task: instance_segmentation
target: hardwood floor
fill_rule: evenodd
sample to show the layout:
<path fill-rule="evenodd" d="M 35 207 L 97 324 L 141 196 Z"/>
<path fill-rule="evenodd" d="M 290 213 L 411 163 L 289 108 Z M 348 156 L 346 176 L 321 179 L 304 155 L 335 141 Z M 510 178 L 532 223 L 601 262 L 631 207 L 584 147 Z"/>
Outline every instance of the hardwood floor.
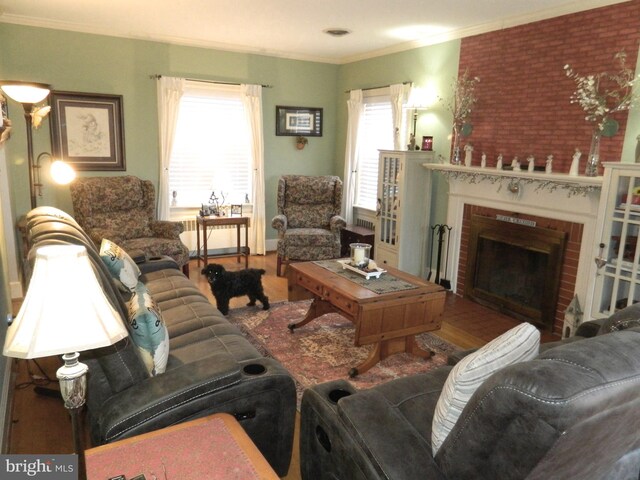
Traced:
<path fill-rule="evenodd" d="M 55 372 L 60 363 L 56 356 L 38 360 L 42 373 L 34 361 L 14 360 L 15 384 L 11 427 L 9 439 L 9 453 L 29 453 L 33 454 L 50 453 L 68 453 L 73 451 L 70 419 L 61 401 L 57 398 L 35 394 L 33 390 L 34 382 L 47 383 L 42 377 L 55 378 Z M 518 321 L 458 296 L 448 294 L 442 329 L 436 333 L 444 339 L 463 349 L 475 348 L 481 346 L 519 323 Z M 276 257 L 273 252 L 265 256 L 251 256 L 250 267 L 266 269 L 266 274 L 263 278 L 264 289 L 271 302 L 283 301 L 287 299 L 287 284 L 286 277 L 276 277 Z M 190 277 L 204 294 L 215 304 L 207 280 L 201 275 L 196 260 L 190 262 Z M 296 428 L 293 457 L 289 474 L 284 478 L 288 480 L 300 479 L 297 435 L 300 429 Z M 244 264 L 237 263 L 234 257 L 216 260 L 230 270 L 240 270 Z M 246 305 L 246 298 L 237 298 L 232 300 L 231 308 Z M 543 341 L 554 340 L 558 338 L 543 332 Z M 53 388 L 58 387 L 52 382 Z"/>

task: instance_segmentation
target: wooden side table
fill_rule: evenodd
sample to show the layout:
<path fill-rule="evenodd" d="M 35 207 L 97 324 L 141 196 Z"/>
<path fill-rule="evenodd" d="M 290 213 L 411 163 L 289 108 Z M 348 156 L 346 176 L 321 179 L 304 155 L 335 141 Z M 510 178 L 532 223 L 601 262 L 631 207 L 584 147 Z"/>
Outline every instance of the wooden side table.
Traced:
<path fill-rule="evenodd" d="M 201 260 L 204 262 L 204 266 L 207 266 L 209 257 L 230 257 L 237 256 L 237 261 L 240 262 L 243 256 L 245 260 L 245 268 L 248 268 L 248 262 L 250 251 L 248 244 L 248 237 L 249 217 L 220 217 L 212 216 L 204 217 L 196 215 L 197 226 L 196 230 L 197 236 L 197 260 L 199 269 Z M 207 236 L 207 227 L 224 226 L 227 225 L 235 225 L 237 233 L 237 253 L 208 255 Z M 241 229 L 244 225 L 245 230 L 244 247 L 241 244 Z M 201 254 L 200 234 L 202 229 L 203 246 Z"/>
<path fill-rule="evenodd" d="M 348 225 L 343 229 L 341 231 L 341 257 L 350 257 L 350 243 L 366 243 L 372 246 L 370 253 L 371 258 L 374 258 L 374 248 L 375 238 L 374 231 L 364 227 L 353 225 Z"/>
<path fill-rule="evenodd" d="M 279 478 L 235 418 L 228 413 L 221 413 L 187 422 L 90 449 L 85 452 L 87 473 L 87 480 L 103 480 L 123 474 L 128 480 L 143 473 L 147 480 L 157 479 L 161 480 L 244 479 L 248 480 L 255 479 L 275 480 Z"/>

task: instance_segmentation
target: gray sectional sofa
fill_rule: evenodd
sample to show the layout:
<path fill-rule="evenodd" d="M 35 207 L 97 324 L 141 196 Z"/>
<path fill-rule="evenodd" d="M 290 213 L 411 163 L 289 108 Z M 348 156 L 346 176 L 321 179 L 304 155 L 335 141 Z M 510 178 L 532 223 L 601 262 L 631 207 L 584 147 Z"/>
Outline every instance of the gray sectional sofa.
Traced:
<path fill-rule="evenodd" d="M 505 367 L 485 380 L 472 396 L 436 455 L 432 455 L 431 432 L 435 408 L 448 375 L 453 367 L 449 365 L 427 373 L 398 379 L 368 390 L 358 391 L 349 382 L 341 380 L 326 383 L 308 389 L 302 398 L 300 446 L 302 476 L 304 480 L 329 479 L 372 480 L 446 479 L 627 480 L 640 479 L 640 311 L 640 303 L 617 313 L 594 337 L 557 344 L 545 350 L 532 360 Z"/>
<path fill-rule="evenodd" d="M 87 403 L 92 440 L 95 446 L 219 412 L 228 412 L 235 416 L 276 472 L 283 477 L 288 472 L 292 448 L 296 405 L 295 384 L 289 373 L 276 360 L 262 356 L 248 341 L 207 299 L 170 258 L 164 257 L 140 262 L 141 279 L 160 308 L 171 341 L 166 373 L 151 377 L 143 364 L 137 349 L 128 338 L 111 347 L 81 353 L 81 360 L 89 366 Z M 99 252 L 91 240 L 70 215 L 51 207 L 38 207 L 27 214 L 27 235 L 32 259 L 38 246 L 50 244 L 78 244 L 86 247 L 96 273 L 106 295 L 123 319 L 127 319 L 126 296 L 119 290 L 99 256 Z"/>

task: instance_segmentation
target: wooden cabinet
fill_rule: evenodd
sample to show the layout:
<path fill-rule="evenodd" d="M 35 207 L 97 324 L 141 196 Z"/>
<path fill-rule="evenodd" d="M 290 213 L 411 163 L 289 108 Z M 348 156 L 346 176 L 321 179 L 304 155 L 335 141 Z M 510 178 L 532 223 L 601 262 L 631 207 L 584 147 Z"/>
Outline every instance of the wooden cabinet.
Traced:
<path fill-rule="evenodd" d="M 434 162 L 434 151 L 395 151 L 381 150 L 379 160 L 377 215 L 375 234 L 375 261 L 382 269 L 386 264 L 417 276 L 424 276 L 426 240 L 427 236 L 430 203 L 427 170 L 421 165 Z"/>
<path fill-rule="evenodd" d="M 607 317 L 615 311 L 640 301 L 640 248 L 638 248 L 638 236 L 640 232 L 640 164 L 605 163 L 605 173 L 597 229 L 600 234 L 600 242 L 596 249 L 597 253 L 595 261 L 598 268 L 595 283 L 591 315 L 593 319 Z"/>

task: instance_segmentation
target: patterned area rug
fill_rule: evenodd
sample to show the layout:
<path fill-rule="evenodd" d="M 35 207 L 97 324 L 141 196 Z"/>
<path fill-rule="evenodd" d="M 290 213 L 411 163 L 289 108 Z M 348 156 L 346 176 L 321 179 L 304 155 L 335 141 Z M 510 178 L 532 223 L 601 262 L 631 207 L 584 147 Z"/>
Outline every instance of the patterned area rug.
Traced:
<path fill-rule="evenodd" d="M 310 306 L 310 300 L 300 302 L 284 302 L 272 304 L 271 309 L 265 312 L 258 307 L 247 307 L 231 309 L 227 318 L 232 322 L 237 324 L 255 346 L 264 354 L 279 360 L 298 382 L 298 401 L 305 387 L 337 379 L 346 379 L 359 389 L 365 389 L 386 381 L 416 373 L 425 372 L 446 364 L 446 355 L 457 348 L 429 332 L 416 337 L 418 344 L 423 348 L 429 348 L 436 354 L 427 360 L 405 353 L 393 355 L 383 360 L 369 370 L 352 379 L 348 375 L 349 369 L 359 364 L 366 359 L 373 346 L 369 345 L 358 347 L 354 346 L 354 325 L 344 317 L 336 313 L 327 314 L 290 333 L 287 324 L 301 320 Z"/>

